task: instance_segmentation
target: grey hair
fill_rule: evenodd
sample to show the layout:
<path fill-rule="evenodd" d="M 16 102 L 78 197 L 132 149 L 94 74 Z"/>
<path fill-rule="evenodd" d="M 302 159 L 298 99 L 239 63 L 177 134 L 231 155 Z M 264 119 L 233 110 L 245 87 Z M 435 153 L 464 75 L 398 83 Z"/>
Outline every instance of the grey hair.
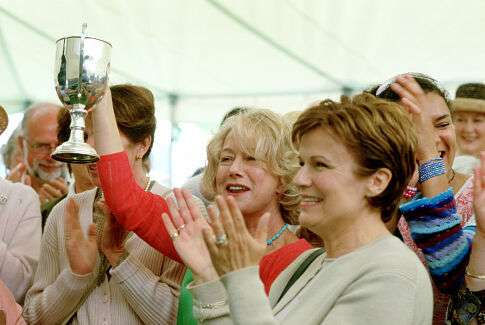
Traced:
<path fill-rule="evenodd" d="M 60 107 L 59 105 L 47 102 L 42 102 L 38 103 L 35 103 L 28 107 L 24 113 L 20 126 L 21 130 L 21 135 L 26 137 L 27 133 L 27 125 L 31 118 L 36 112 L 45 107 L 51 106 Z"/>

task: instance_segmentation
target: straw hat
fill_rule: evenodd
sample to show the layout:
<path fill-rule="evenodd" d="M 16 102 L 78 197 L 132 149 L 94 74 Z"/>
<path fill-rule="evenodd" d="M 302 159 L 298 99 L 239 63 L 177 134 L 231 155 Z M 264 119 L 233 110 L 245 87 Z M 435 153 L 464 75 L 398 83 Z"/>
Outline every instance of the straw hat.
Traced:
<path fill-rule="evenodd" d="M 452 104 L 455 112 L 470 112 L 485 113 L 485 84 L 479 83 L 468 83 L 459 86 L 456 92 L 456 97 Z"/>
<path fill-rule="evenodd" d="M 0 134 L 2 134 L 6 129 L 8 125 L 8 115 L 5 109 L 1 106 L 0 107 Z"/>

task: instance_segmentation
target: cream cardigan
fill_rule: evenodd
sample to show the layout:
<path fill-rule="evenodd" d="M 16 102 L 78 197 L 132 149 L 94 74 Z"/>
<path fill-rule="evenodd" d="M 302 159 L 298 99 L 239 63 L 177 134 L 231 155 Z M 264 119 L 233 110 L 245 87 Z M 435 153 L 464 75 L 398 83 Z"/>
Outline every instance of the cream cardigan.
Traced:
<path fill-rule="evenodd" d="M 27 291 L 31 285 L 40 252 L 41 231 L 41 214 L 38 196 L 32 188 L 20 183 L 13 183 L 4 179 L 0 178 L 0 278 L 13 294 L 17 302 L 21 304 Z"/>
<path fill-rule="evenodd" d="M 179 285 L 185 272 L 184 266 L 162 255 L 134 234 L 127 242 L 125 246 L 129 254 L 128 258 L 115 268 L 110 270 L 111 278 L 105 277 L 104 282 L 93 290 L 81 306 L 82 297 L 87 294 L 96 277 L 93 273 L 86 276 L 79 276 L 71 272 L 66 254 L 63 217 L 66 199 L 56 205 L 49 216 L 42 241 L 41 254 L 33 286 L 28 292 L 24 309 L 24 317 L 28 323 L 43 324 L 63 324 L 74 314 L 74 324 L 173 324 L 177 316 Z M 80 223 L 85 232 L 92 221 L 92 212 L 96 189 L 72 196 L 80 205 Z M 151 191 L 162 196 L 168 195 L 169 190 L 155 183 Z"/>
<path fill-rule="evenodd" d="M 218 281 L 191 287 L 194 298 L 194 313 L 200 321 L 210 324 L 294 324 L 298 325 L 323 324 L 422 325 L 431 325 L 433 296 L 429 277 L 424 267 L 415 254 L 396 238 L 390 235 L 386 236 L 336 259 L 327 259 L 324 253 L 318 257 L 278 303 L 277 300 L 292 275 L 304 260 L 313 250 L 305 252 L 277 277 L 271 289 L 269 299 L 265 295 L 261 281 L 259 280 L 257 267 L 251 267 L 226 274 Z"/>

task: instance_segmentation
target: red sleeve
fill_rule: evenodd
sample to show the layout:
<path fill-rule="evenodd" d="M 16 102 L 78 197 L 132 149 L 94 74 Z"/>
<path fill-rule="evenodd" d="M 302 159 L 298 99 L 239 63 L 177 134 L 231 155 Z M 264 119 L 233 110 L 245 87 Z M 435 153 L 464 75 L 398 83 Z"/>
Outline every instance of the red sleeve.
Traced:
<path fill-rule="evenodd" d="M 272 284 L 281 272 L 297 258 L 300 254 L 309 249 L 314 247 L 304 239 L 301 239 L 297 241 L 284 246 L 273 252 L 263 257 L 259 265 L 259 274 L 264 286 L 266 294 L 268 295 Z"/>
<path fill-rule="evenodd" d="M 98 172 L 102 189 L 104 194 L 106 203 L 117 220 L 126 230 L 132 231 L 146 242 L 164 255 L 178 262 L 182 263 L 180 258 L 174 247 L 171 239 L 166 230 L 161 217 L 162 213 L 169 213 L 168 207 L 166 201 L 160 196 L 143 190 L 135 181 L 127 156 L 125 152 L 120 152 L 102 156 L 97 164 Z"/>

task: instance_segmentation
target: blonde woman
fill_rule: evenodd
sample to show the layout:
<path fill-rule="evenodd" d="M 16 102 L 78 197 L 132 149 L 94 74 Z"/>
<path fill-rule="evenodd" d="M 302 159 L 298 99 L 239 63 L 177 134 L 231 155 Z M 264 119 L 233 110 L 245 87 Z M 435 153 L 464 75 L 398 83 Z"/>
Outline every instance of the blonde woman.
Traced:
<path fill-rule="evenodd" d="M 414 152 L 416 137 L 412 130 L 410 121 L 398 105 L 377 99 L 370 95 L 362 95 L 351 99 L 343 98 L 341 103 L 326 100 L 302 113 L 293 129 L 293 140 L 299 152 L 300 168 L 294 180 L 301 190 L 299 222 L 321 237 L 327 251 L 311 250 L 301 255 L 279 275 L 267 298 L 258 275 L 258 264 L 264 253 L 264 240 L 268 232 L 268 216 L 262 217 L 255 232 L 248 231 L 236 197 L 229 195 L 218 195 L 216 199 L 220 214 L 209 208 L 211 223 L 202 227 L 193 226 L 201 223 L 204 219 L 195 213 L 189 215 L 182 209 L 181 214 L 186 226 L 196 230 L 189 236 L 174 237 L 174 245 L 182 257 L 191 263 L 194 271 L 211 268 L 216 275 L 207 279 L 201 271 L 190 286 L 194 295 L 196 314 L 202 323 L 219 324 L 430 324 L 432 316 L 432 290 L 427 272 L 417 257 L 401 241 L 390 234 L 384 223 L 396 212 L 402 194 L 414 171 Z M 164 215 L 166 225 L 170 232 L 180 224 L 178 213 L 172 210 L 172 219 Z M 212 265 L 197 256 L 211 255 Z M 202 241 L 198 231 L 204 232 Z"/>

